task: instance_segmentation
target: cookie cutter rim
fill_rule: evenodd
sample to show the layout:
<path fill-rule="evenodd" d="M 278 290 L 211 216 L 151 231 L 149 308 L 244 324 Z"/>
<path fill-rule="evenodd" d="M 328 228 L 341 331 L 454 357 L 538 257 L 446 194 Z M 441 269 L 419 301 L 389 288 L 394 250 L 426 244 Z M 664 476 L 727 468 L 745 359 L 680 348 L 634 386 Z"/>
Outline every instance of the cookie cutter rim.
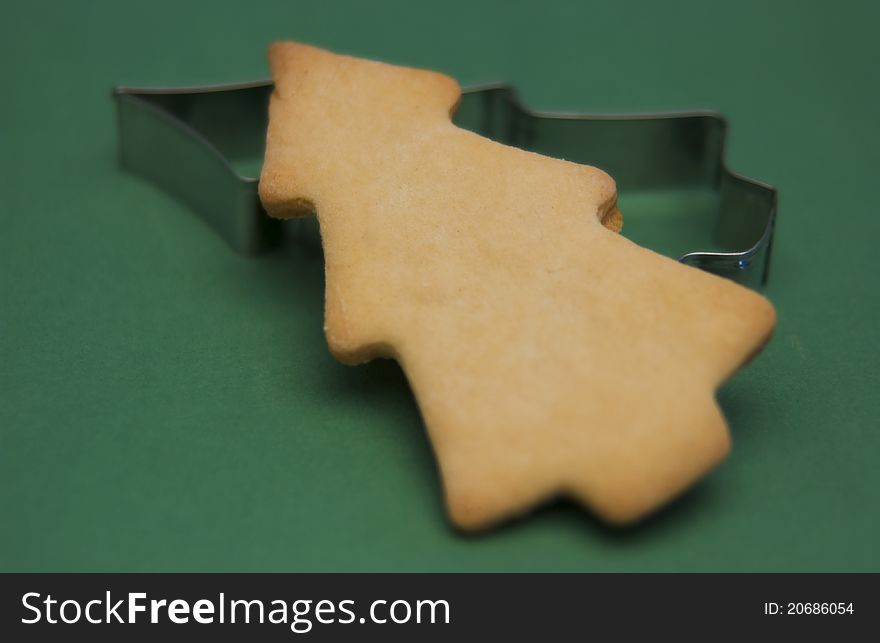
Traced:
<path fill-rule="evenodd" d="M 729 169 L 724 158 L 729 123 L 721 114 L 705 110 L 637 114 L 567 113 L 534 110 L 524 106 L 515 88 L 502 82 L 465 87 L 454 119 L 458 121 L 463 110 L 475 112 L 469 129 L 494 140 L 552 156 L 594 165 L 608 171 L 621 186 L 662 187 L 709 187 L 719 193 L 719 222 L 726 224 L 727 234 L 746 239 L 736 251 L 688 251 L 677 260 L 756 288 L 767 283 L 777 212 L 777 189 Z M 238 253 L 252 254 L 277 245 L 283 236 L 280 223 L 264 214 L 257 195 L 258 179 L 235 169 L 228 137 L 243 129 L 250 156 L 261 152 L 272 80 L 184 87 L 117 87 L 112 91 L 117 107 L 120 165 L 149 179 L 197 211 Z M 595 157 L 608 150 L 622 150 L 619 156 L 603 161 Z M 596 138 L 599 142 L 585 161 L 583 151 Z M 168 156 L 177 156 L 183 162 L 168 164 Z M 634 161 L 641 165 L 632 171 Z"/>

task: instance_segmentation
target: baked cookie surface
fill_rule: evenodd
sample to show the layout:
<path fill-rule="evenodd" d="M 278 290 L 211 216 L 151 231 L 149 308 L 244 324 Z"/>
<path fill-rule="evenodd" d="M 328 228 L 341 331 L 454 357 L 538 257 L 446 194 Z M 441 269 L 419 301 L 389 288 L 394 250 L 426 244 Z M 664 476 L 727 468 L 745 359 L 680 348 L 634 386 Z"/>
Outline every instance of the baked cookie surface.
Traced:
<path fill-rule="evenodd" d="M 333 355 L 349 364 L 390 356 L 401 364 L 418 403 L 441 470 L 448 512 L 457 526 L 467 529 L 486 527 L 560 494 L 573 498 L 609 522 L 635 521 L 669 500 L 719 462 L 729 450 L 729 433 L 714 398 L 715 389 L 768 341 L 776 316 L 767 299 L 734 283 L 658 255 L 621 237 L 614 182 L 604 171 L 507 147 L 454 126 L 449 118 L 461 95 L 457 82 L 442 74 L 342 56 L 302 44 L 278 43 L 269 50 L 275 84 L 259 195 L 268 213 L 279 218 L 317 213 L 324 248 L 326 279 L 325 333 Z"/>

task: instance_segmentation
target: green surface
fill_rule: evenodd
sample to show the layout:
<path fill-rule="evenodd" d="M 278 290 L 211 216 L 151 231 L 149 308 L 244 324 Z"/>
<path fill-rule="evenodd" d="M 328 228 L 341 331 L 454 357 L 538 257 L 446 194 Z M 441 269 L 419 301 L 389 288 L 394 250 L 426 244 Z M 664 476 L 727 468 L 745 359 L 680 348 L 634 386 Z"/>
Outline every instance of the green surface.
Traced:
<path fill-rule="evenodd" d="M 877 178 L 880 157 L 877 4 L 838 2 L 825 11 L 804 3 L 737 2 L 725 11 L 716 3 L 446 3 L 275 3 L 215 2 L 198 7 L 180 1 L 140 3 L 19 2 L 6 7 L 0 26 L 0 150 L 0 569 L 25 570 L 880 570 L 880 441 L 880 385 Z M 732 122 L 727 157 L 731 167 L 779 186 L 781 210 L 768 295 L 778 307 L 779 327 L 769 349 L 719 393 L 735 439 L 732 457 L 685 497 L 638 528 L 611 531 L 566 502 L 481 537 L 461 537 L 444 520 L 436 471 L 418 414 L 399 369 L 388 361 L 350 369 L 331 360 L 322 337 L 322 273 L 320 253 L 304 247 L 254 260 L 237 257 L 202 223 L 166 194 L 117 168 L 111 85 L 182 85 L 267 77 L 264 48 L 280 38 L 301 39 L 341 51 L 444 70 L 465 83 L 502 79 L 517 84 L 527 105 L 544 109 L 626 111 L 704 107 L 722 111 Z M 636 196 L 627 233 L 663 247 L 674 238 L 655 223 L 640 225 Z"/>

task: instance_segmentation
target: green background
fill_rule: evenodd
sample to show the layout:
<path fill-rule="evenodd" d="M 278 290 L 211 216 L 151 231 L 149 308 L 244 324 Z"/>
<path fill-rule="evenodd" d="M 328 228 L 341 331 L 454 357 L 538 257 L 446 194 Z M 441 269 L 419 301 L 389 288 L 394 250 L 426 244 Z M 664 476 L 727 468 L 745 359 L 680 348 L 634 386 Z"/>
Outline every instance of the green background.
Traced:
<path fill-rule="evenodd" d="M 4 570 L 633 570 L 880 570 L 878 280 L 880 132 L 876 3 L 836 2 L 827 10 L 806 3 L 505 3 L 213 2 L 20 2 L 5 5 L 0 28 L 0 397 L 0 567 Z M 206 225 L 166 194 L 117 167 L 111 86 L 216 83 L 267 77 L 265 49 L 273 39 L 299 39 L 337 50 L 446 71 L 465 83 L 505 79 L 519 87 L 525 102 L 534 108 L 591 111 L 634 111 L 709 108 L 723 112 L 732 122 L 727 157 L 732 168 L 779 186 L 780 215 L 768 294 L 777 307 L 779 323 L 772 345 L 719 393 L 735 439 L 732 457 L 687 495 L 642 525 L 627 530 L 610 530 L 565 501 L 480 537 L 460 536 L 445 522 L 436 470 L 416 409 L 398 367 L 388 361 L 350 369 L 331 360 L 322 335 L 322 266 L 319 252 L 304 247 L 251 260 L 234 255 Z M 640 235 L 637 214 L 626 234 Z"/>

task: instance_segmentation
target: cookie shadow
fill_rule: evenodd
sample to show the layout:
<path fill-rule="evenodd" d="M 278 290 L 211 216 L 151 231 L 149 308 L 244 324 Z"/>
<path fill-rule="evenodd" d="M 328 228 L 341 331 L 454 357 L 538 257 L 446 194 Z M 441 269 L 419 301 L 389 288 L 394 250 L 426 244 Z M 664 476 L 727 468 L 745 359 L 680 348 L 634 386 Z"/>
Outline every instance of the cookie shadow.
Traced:
<path fill-rule="evenodd" d="M 610 545 L 623 548 L 636 547 L 680 530 L 686 529 L 696 516 L 702 514 L 716 504 L 715 499 L 717 486 L 711 478 L 701 481 L 652 513 L 635 523 L 619 526 L 604 522 L 588 509 L 573 500 L 563 497 L 557 498 L 506 524 L 477 534 L 461 534 L 465 538 L 478 538 L 498 531 L 528 529 L 537 523 L 550 523 L 572 528 Z"/>

